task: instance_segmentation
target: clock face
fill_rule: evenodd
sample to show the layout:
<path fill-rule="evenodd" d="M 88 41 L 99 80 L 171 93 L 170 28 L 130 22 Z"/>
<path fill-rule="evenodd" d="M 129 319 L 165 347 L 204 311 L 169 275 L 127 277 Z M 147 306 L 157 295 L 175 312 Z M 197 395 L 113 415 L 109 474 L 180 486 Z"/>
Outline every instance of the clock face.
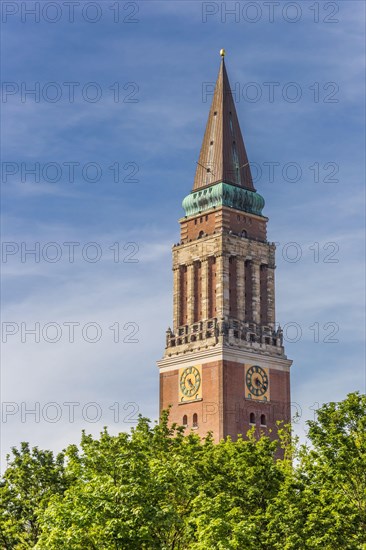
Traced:
<path fill-rule="evenodd" d="M 269 384 L 268 375 L 264 369 L 259 366 L 250 366 L 246 371 L 246 375 L 245 379 L 248 392 L 247 397 L 250 398 L 262 398 L 263 400 L 267 400 L 266 394 L 268 390 Z"/>
<path fill-rule="evenodd" d="M 184 369 L 181 373 L 180 378 L 180 389 L 182 397 L 191 398 L 195 397 L 199 390 L 201 385 L 201 376 L 199 370 L 195 367 L 189 367 Z"/>

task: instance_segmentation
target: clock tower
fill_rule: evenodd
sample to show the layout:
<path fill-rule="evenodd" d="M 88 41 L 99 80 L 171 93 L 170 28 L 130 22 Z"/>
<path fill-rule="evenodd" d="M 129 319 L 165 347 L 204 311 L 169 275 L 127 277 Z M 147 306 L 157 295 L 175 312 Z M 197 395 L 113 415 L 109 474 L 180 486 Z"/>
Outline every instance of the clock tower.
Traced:
<path fill-rule="evenodd" d="M 173 296 L 173 326 L 167 330 L 164 356 L 158 363 L 160 374 L 160 412 L 170 406 L 170 421 L 186 426 L 186 432 L 192 429 L 202 436 L 212 431 L 216 442 L 229 435 L 235 440 L 238 434 L 245 434 L 254 425 L 258 431 L 272 429 L 275 434 L 277 420 L 290 423 L 290 367 L 292 363 L 285 355 L 281 329 L 275 323 L 275 245 L 267 240 L 267 218 L 263 214 L 264 200 L 254 187 L 249 163 L 231 91 L 224 60 L 225 51 L 221 50 L 221 63 L 198 162 L 192 192 L 182 200 L 185 216 L 180 219 L 180 242 L 173 246 L 174 291 Z"/>

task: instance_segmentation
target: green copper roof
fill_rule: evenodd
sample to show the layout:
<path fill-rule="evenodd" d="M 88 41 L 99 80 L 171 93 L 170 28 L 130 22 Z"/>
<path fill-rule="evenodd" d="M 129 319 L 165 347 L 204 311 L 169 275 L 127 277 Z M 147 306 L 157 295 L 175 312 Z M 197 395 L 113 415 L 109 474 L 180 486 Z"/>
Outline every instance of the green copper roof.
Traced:
<path fill-rule="evenodd" d="M 246 212 L 258 215 L 262 215 L 262 210 L 264 206 L 265 202 L 262 196 L 255 192 L 225 183 L 218 183 L 207 188 L 197 191 L 191 192 L 188 196 L 184 198 L 182 205 L 187 216 L 191 216 L 215 207 L 225 206 Z"/>

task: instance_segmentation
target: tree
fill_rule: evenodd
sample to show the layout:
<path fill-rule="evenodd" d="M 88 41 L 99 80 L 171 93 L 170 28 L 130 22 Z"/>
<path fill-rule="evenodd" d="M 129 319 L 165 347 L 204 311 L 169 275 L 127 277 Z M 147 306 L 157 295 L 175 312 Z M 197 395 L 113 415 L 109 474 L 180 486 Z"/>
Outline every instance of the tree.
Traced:
<path fill-rule="evenodd" d="M 46 508 L 51 496 L 57 494 L 63 494 L 67 484 L 64 468 L 64 458 L 62 453 L 54 457 L 52 451 L 42 451 L 36 447 L 31 450 L 28 443 L 22 443 L 20 449 L 12 448 L 12 456 L 7 456 L 8 465 L 0 485 L 0 541 L 3 549 L 16 549 L 33 548 L 37 541 L 40 534 L 39 521 L 39 513 Z"/>
<path fill-rule="evenodd" d="M 190 521 L 195 527 L 190 544 L 186 547 L 199 550 L 210 549 L 224 550 L 239 549 L 255 550 L 267 548 L 265 538 L 268 523 L 266 512 L 268 505 L 277 494 L 283 481 L 283 475 L 276 459 L 277 442 L 264 435 L 257 441 L 252 429 L 246 439 L 239 438 L 235 443 L 228 439 L 213 447 L 207 455 L 208 475 L 201 483 L 199 492 L 195 498 Z"/>
<path fill-rule="evenodd" d="M 281 490 L 268 508 L 268 514 L 270 518 L 268 538 L 271 548 L 285 550 L 290 549 L 333 550 L 338 547 L 347 550 L 360 550 L 366 548 L 366 396 L 358 393 L 352 393 L 342 402 L 325 404 L 317 412 L 316 420 L 308 422 L 310 447 L 304 445 L 294 450 L 295 468 L 289 462 L 281 464 L 286 471 Z"/>
<path fill-rule="evenodd" d="M 263 434 L 257 440 L 253 430 L 235 443 L 228 438 L 216 445 L 209 433 L 202 441 L 194 432 L 184 436 L 184 427 L 169 426 L 169 414 L 165 411 L 160 422 L 153 426 L 144 417 L 131 432 L 111 436 L 105 428 L 98 438 L 83 433 L 80 446 L 71 445 L 55 459 L 50 451 L 31 450 L 25 442 L 19 451 L 13 448 L 13 456 L 1 485 L 2 503 L 0 507 L 2 548 L 64 550 L 120 549 L 143 550 L 325 550 L 366 550 L 366 396 L 353 393 L 340 403 L 329 403 L 318 410 L 316 420 L 309 422 L 309 444 L 300 445 L 286 427 L 279 429 L 280 443 Z M 284 448 L 284 457 L 279 460 L 277 451 L 279 443 Z"/>
<path fill-rule="evenodd" d="M 37 547 L 70 550 L 101 548 L 106 549 L 146 549 L 150 550 L 222 548 L 260 548 L 258 534 L 265 528 L 267 503 L 280 487 L 281 479 L 274 457 L 277 445 L 265 436 L 257 442 L 252 432 L 247 440 L 241 439 L 235 443 L 228 439 L 215 446 L 210 435 L 203 441 L 194 433 L 184 437 L 182 427 L 168 427 L 168 416 L 166 413 L 159 424 L 151 428 L 147 420 L 142 418 L 131 434 L 112 436 L 105 430 L 98 441 L 84 434 L 81 443 L 81 452 L 75 452 L 69 464 L 76 481 L 63 495 L 54 496 L 42 518 L 42 534 Z"/>

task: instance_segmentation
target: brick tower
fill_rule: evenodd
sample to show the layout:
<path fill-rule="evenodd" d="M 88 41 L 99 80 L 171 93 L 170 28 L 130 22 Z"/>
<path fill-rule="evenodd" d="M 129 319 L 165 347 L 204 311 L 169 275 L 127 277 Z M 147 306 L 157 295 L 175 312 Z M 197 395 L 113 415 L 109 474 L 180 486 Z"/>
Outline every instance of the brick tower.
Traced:
<path fill-rule="evenodd" d="M 222 59 L 191 193 L 183 201 L 185 216 L 180 220 L 181 232 L 180 243 L 173 246 L 174 295 L 173 304 L 173 329 L 167 329 L 165 355 L 158 363 L 160 374 L 160 412 L 171 404 L 170 421 L 194 430 L 202 436 L 212 430 L 216 442 L 229 435 L 235 440 L 238 434 L 245 434 L 253 424 L 260 430 L 276 429 L 276 420 L 290 421 L 290 367 L 292 362 L 285 356 L 281 330 L 275 325 L 275 245 L 267 241 L 266 232 L 267 218 L 263 216 L 264 199 L 256 193 L 228 79 L 222 50 Z"/>

